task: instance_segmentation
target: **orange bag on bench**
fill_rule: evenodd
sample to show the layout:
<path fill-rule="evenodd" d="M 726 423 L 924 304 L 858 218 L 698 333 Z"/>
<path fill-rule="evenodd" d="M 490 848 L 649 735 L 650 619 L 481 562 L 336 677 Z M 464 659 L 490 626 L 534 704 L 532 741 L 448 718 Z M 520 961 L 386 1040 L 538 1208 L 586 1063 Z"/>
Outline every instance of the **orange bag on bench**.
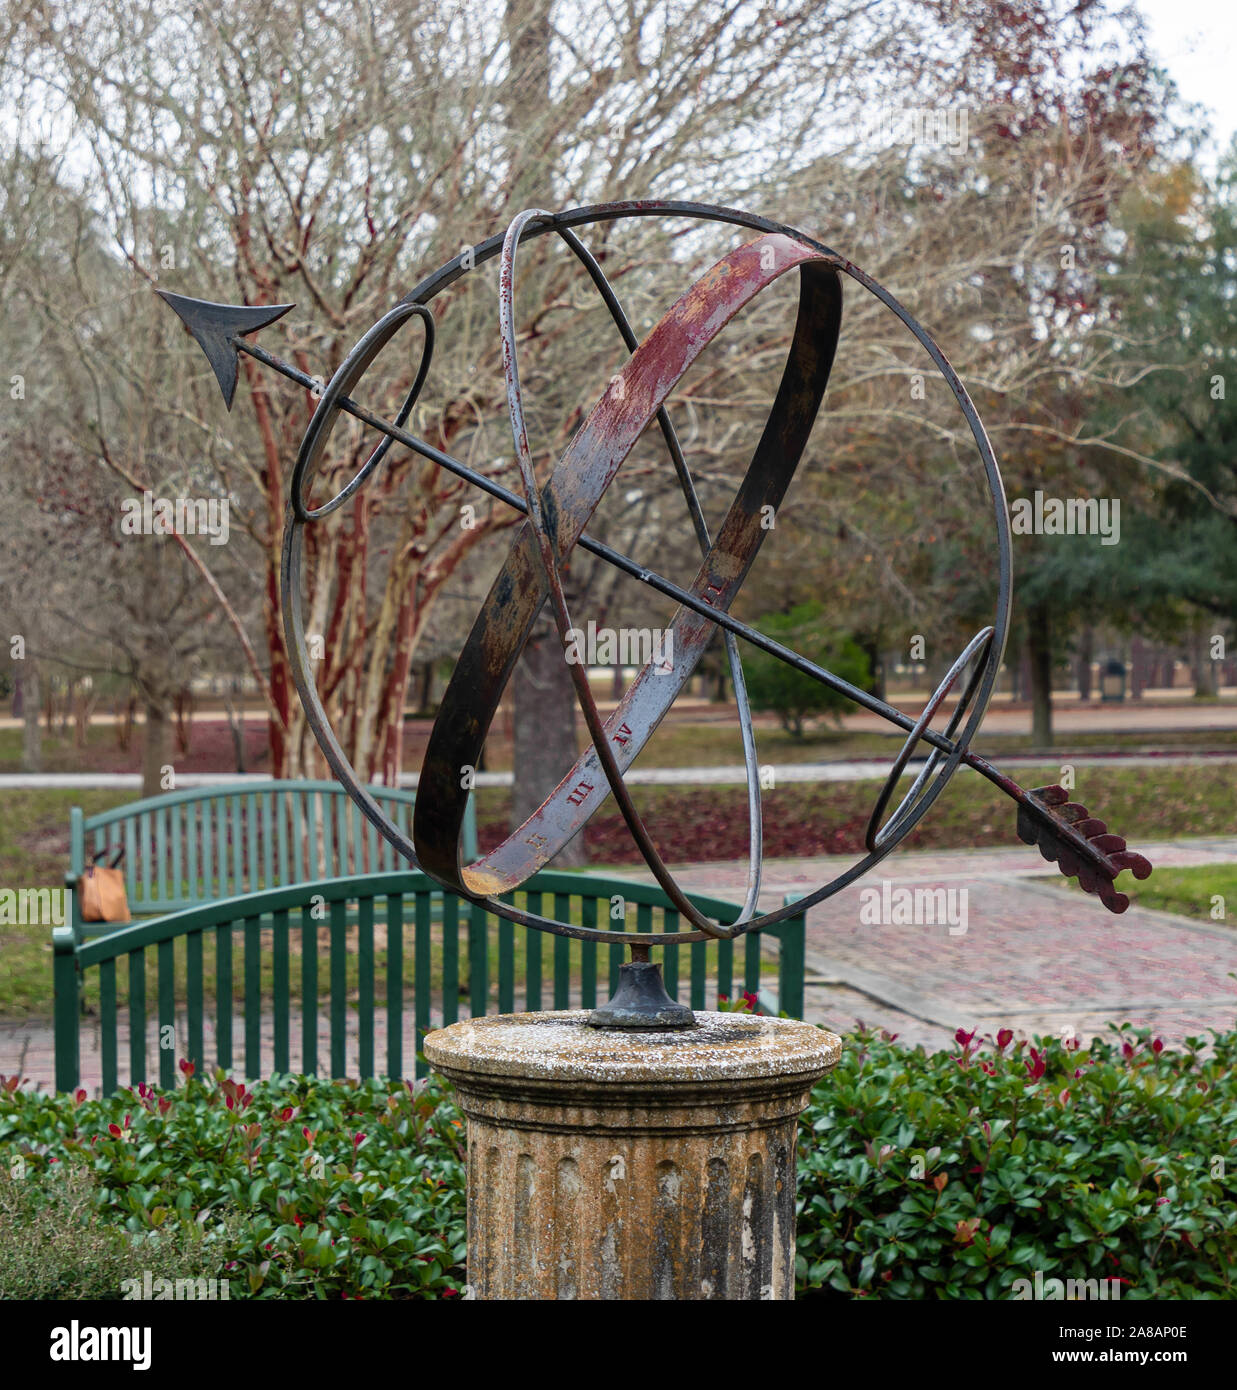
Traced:
<path fill-rule="evenodd" d="M 123 873 L 117 866 L 123 857 L 125 847 L 117 845 L 115 857 L 110 865 L 100 865 L 98 861 L 110 851 L 104 850 L 94 856 L 94 861 L 85 870 L 80 882 L 82 920 L 127 923 L 130 919 Z"/>

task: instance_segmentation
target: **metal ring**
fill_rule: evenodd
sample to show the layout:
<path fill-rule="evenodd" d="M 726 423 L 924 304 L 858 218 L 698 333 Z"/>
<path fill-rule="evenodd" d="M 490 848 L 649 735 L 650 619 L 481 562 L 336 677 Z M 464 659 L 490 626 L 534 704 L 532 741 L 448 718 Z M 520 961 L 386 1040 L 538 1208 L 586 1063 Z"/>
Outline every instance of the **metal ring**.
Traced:
<path fill-rule="evenodd" d="M 509 411 L 515 448 L 529 510 L 529 521 L 536 536 L 541 567 L 561 638 L 565 643 L 572 628 L 555 551 L 555 541 L 546 525 L 525 426 L 515 330 L 515 261 L 522 230 L 534 218 L 543 220 L 550 215 L 540 210 L 527 210 L 513 219 L 504 238 L 500 274 L 500 327 Z M 723 935 L 684 894 L 659 853 L 631 797 L 610 741 L 613 718 L 604 725 L 584 668 L 572 665 L 570 672 L 576 695 L 608 784 L 631 833 L 646 862 L 673 905 L 694 926 L 713 938 Z M 677 691 L 669 691 L 659 704 L 667 711 Z M 687 675 L 703 653 L 702 645 L 681 675 Z M 721 324 L 697 339 L 702 346 L 719 330 Z M 713 269 L 726 269 L 737 258 L 733 254 Z M 761 238 L 771 252 L 779 237 Z M 755 536 L 750 547 L 753 554 L 760 541 Z M 663 407 L 658 401 L 654 412 L 661 415 Z M 653 665 L 652 653 L 643 676 Z"/>
<path fill-rule="evenodd" d="M 994 687 L 1008 632 L 1012 590 L 1012 550 L 1009 519 L 999 469 L 978 412 L 953 368 L 930 335 L 886 289 L 835 251 L 801 232 L 758 215 L 708 204 L 654 200 L 591 205 L 548 215 L 542 223 L 528 226 L 528 236 L 634 217 L 683 217 L 744 227 L 763 233 L 781 232 L 822 255 L 830 265 L 866 288 L 898 317 L 929 354 L 951 390 L 969 426 L 984 468 L 996 526 L 998 581 L 995 621 L 984 661 L 968 686 L 975 703 L 959 744 L 951 749 L 944 771 L 898 821 L 896 836 L 811 894 L 764 916 L 748 919 L 724 933 L 730 936 L 776 924 L 835 894 L 871 868 L 920 821 L 958 765 L 981 722 Z M 375 828 L 415 867 L 422 867 L 413 847 L 362 787 L 327 722 L 304 650 L 304 625 L 299 589 L 301 527 L 327 509 L 309 510 L 295 491 L 285 533 L 282 579 L 285 597 L 285 622 L 294 681 L 305 707 L 308 722 L 334 771 Z M 400 304 L 404 306 L 424 305 L 469 270 L 499 254 L 504 237 L 500 233 L 457 256 L 415 286 Z M 632 934 L 575 927 L 522 911 L 496 899 L 466 891 L 461 895 L 512 922 L 561 934 L 617 944 L 631 944 Z M 684 943 L 707 939 L 698 931 L 641 933 L 645 943 Z M 346 368 L 383 325 L 380 320 L 348 357 Z M 321 402 L 310 427 L 320 431 L 325 414 Z M 907 727 L 895 710 L 884 715 Z M 346 500 L 342 495 L 326 505 L 330 509 Z M 307 433 L 302 456 L 312 443 Z M 949 727 L 955 730 L 959 711 Z"/>
<path fill-rule="evenodd" d="M 766 286 L 795 268 L 803 275 L 801 309 L 781 388 L 743 484 L 692 590 L 727 608 L 767 531 L 758 525 L 761 501 L 779 502 L 806 443 L 827 379 L 836 341 L 840 302 L 835 270 L 801 242 L 773 233 L 737 248 L 710 270 L 673 305 L 592 411 L 540 494 L 532 477 L 516 392 L 512 392 L 512 421 L 531 511 L 461 653 L 428 746 L 414 818 L 414 840 L 422 867 L 452 891 L 485 895 L 488 902 L 518 887 L 580 829 L 605 796 L 597 771 L 602 770 L 644 857 L 677 911 L 709 936 L 738 934 L 712 926 L 677 886 L 631 805 L 610 742 L 619 742 L 629 762 L 670 706 L 658 698 L 658 681 L 646 684 L 643 706 L 627 699 L 604 725 L 592 699 L 576 678 L 577 694 L 592 736 L 592 749 L 576 767 L 592 765 L 580 782 L 567 775 L 539 810 L 536 832 L 521 841 L 515 835 L 470 867 L 459 862 L 460 835 L 466 806 L 457 771 L 475 762 L 519 652 L 547 594 L 556 600 L 556 617 L 563 640 L 569 620 L 556 577 L 555 552 L 568 553 L 628 452 L 673 386 L 712 338 Z M 687 676 L 712 638 L 711 624 L 680 612 L 674 624 L 691 632 L 687 644 L 677 643 L 676 676 Z M 504 257 L 504 363 L 513 361 L 510 255 Z M 513 222 L 506 241 L 510 248 L 532 216 Z M 538 526 L 543 507 L 549 523 Z"/>
<path fill-rule="evenodd" d="M 291 479 L 291 505 L 296 519 L 302 523 L 317 520 L 334 511 L 358 491 L 385 456 L 394 441 L 390 435 L 385 435 L 352 479 L 328 502 L 317 508 L 308 508 L 303 494 L 307 479 L 311 477 L 333 429 L 341 400 L 348 395 L 382 349 L 409 317 L 414 315 L 422 319 L 425 335 L 421 360 L 416 377 L 395 419 L 396 426 L 403 428 L 420 394 L 431 364 L 435 338 L 435 327 L 431 310 L 419 303 L 401 301 L 375 324 L 354 347 L 337 370 L 322 394 L 302 441 Z"/>
<path fill-rule="evenodd" d="M 886 824 L 878 829 L 881 816 L 915 748 L 943 700 L 962 672 L 982 647 L 986 654 L 995 630 L 989 626 L 972 638 L 932 695 L 904 743 L 881 789 L 865 830 L 865 845 L 873 852 L 896 844 L 903 837 L 898 832 L 906 817 L 917 803 L 918 793 L 944 754 L 940 747 L 933 747 L 910 789 Z M 945 730 L 945 737 L 955 741 L 950 756 L 953 762 L 940 773 L 942 783 L 949 780 L 966 750 L 970 740 L 953 740 L 957 725 L 973 698 L 978 672 L 983 668 L 977 666 Z"/>
<path fill-rule="evenodd" d="M 759 898 L 762 866 L 763 814 L 759 767 L 749 699 L 737 639 L 731 631 L 723 630 L 723 640 L 736 706 L 743 754 L 748 804 L 748 873 L 743 905 L 738 920 L 743 921 L 754 915 Z M 656 414 L 657 421 L 684 497 L 702 556 L 708 557 L 712 544 L 709 529 L 668 410 L 663 405 Z M 640 344 L 614 292 L 597 261 L 573 232 L 564 228 L 556 228 L 558 233 L 585 269 L 607 308 L 629 352 L 634 352 Z"/>

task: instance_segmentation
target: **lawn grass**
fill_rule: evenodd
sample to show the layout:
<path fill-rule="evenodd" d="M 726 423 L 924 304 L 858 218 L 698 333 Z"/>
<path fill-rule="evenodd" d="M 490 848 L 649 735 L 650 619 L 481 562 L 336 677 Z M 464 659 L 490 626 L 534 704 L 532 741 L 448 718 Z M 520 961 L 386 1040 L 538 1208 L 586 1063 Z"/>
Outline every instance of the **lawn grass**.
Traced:
<path fill-rule="evenodd" d="M 838 730 L 821 723 L 797 739 L 779 727 L 762 724 L 755 730 L 760 763 L 793 764 L 873 758 L 892 760 L 906 735 L 893 727 L 888 732 Z M 635 767 L 671 767 L 741 765 L 742 750 L 736 721 L 720 718 L 714 722 L 691 723 L 680 721 L 663 723 L 635 763 Z M 1201 730 L 1177 730 L 1161 733 L 1121 730 L 1060 733 L 1057 738 L 1062 761 L 1071 753 L 1131 753 L 1148 749 L 1187 752 L 1196 749 L 1237 751 L 1237 729 Z M 1026 754 L 1038 751 L 1029 734 L 981 734 L 974 743 L 975 751 L 996 760 L 1013 753 Z"/>
<path fill-rule="evenodd" d="M 0 888 L 63 887 L 68 864 L 68 831 L 70 807 L 78 804 L 90 816 L 128 800 L 131 794 L 114 790 L 54 789 L 0 791 Z M 0 974 L 0 1015 L 21 1017 L 31 1012 L 50 1013 L 52 958 L 50 926 L 8 925 L 1 928 L 4 969 Z"/>
<path fill-rule="evenodd" d="M 1157 869 L 1148 880 L 1141 882 L 1121 880 L 1121 886 L 1133 905 L 1172 913 L 1220 926 L 1237 926 L 1237 863 L 1221 863 L 1193 867 Z M 1070 887 L 1078 887 L 1072 880 Z"/>

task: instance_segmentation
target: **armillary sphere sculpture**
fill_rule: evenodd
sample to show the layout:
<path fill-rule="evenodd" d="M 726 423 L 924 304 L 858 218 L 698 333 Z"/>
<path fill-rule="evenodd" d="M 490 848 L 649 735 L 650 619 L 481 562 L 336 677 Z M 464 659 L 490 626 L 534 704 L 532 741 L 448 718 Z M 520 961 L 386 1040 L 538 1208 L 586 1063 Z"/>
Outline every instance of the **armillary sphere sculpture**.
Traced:
<path fill-rule="evenodd" d="M 917 825 L 963 762 L 993 782 L 1018 804 L 1017 834 L 1117 914 L 1129 905 L 1113 882 L 1124 868 L 1145 879 L 1152 866 L 1057 786 L 1025 790 L 970 749 L 997 680 L 1009 626 L 1012 581 L 1010 527 L 998 464 L 973 403 L 939 346 L 890 292 L 837 252 L 793 229 L 746 212 L 689 202 L 645 201 L 521 213 L 509 227 L 431 273 L 363 335 L 322 391 L 294 467 L 282 562 L 283 620 L 296 688 L 327 762 L 366 816 L 407 861 L 448 889 L 517 924 L 583 939 L 631 946 L 616 998 L 591 1017 L 597 1025 L 647 1028 L 689 1026 L 693 1015 L 667 997 L 649 945 L 732 938 L 776 923 L 828 898 L 872 868 Z M 760 519 L 784 497 L 821 406 L 838 341 L 844 276 L 860 285 L 892 310 L 932 358 L 959 405 L 982 461 L 995 534 L 998 587 L 994 617 L 962 650 L 918 717 L 911 717 L 732 617 L 729 610 L 767 533 Z M 361 783 L 329 725 L 315 686 L 306 648 L 300 579 L 305 528 L 355 496 L 395 442 L 422 455 L 525 515 L 459 657 L 432 730 L 418 786 L 411 841 L 393 824 Z M 577 545 L 680 604 L 670 628 L 674 661 L 669 675 L 647 664 L 606 719 L 597 708 L 582 662 L 569 667 L 592 743 L 538 809 L 502 843 L 470 865 L 461 861 L 461 836 L 468 794 L 460 770 L 476 765 L 502 695 L 541 608 L 548 601 L 565 644 L 572 625 L 560 572 Z M 759 914 L 761 843 L 760 788 L 753 734 L 736 637 L 752 643 L 906 731 L 907 736 L 876 799 L 865 833 L 866 856 L 793 905 Z M 738 920 L 725 924 L 707 919 L 676 884 L 633 803 L 623 776 L 687 682 L 717 628 L 722 628 L 741 723 L 750 810 L 749 884 Z M 525 430 L 514 318 L 515 266 L 520 243 L 552 231 L 564 240 L 596 288 L 631 356 L 591 410 L 546 483 L 537 485 Z M 771 283 L 797 270 L 801 296 L 786 363 L 767 423 L 725 519 L 711 536 L 665 403 L 679 379 L 727 323 Z M 430 371 L 434 344 L 433 300 L 448 286 L 495 256 L 500 257 L 499 317 L 509 410 L 522 497 L 415 436 L 405 427 Z M 613 796 L 652 873 L 691 930 L 633 935 L 557 922 L 503 902 L 578 834 L 609 795 Z M 671 217 L 732 224 L 758 234 L 713 264 L 638 342 L 610 283 L 574 229 L 633 217 Z M 589 535 L 586 524 L 641 433 L 656 419 L 682 490 L 702 556 L 695 578 L 686 589 Z M 230 409 L 242 351 L 309 390 L 315 379 L 245 339 L 294 306 L 226 307 L 159 291 L 205 350 Z M 419 371 L 393 423 L 355 402 L 351 394 L 385 346 L 414 317 L 424 334 Z M 322 506 L 310 507 L 307 495 L 341 410 L 384 436 L 350 482 Z M 928 754 L 893 813 L 885 816 L 897 784 L 921 742 Z M 969 671 L 943 732 L 930 727 L 944 700 Z"/>

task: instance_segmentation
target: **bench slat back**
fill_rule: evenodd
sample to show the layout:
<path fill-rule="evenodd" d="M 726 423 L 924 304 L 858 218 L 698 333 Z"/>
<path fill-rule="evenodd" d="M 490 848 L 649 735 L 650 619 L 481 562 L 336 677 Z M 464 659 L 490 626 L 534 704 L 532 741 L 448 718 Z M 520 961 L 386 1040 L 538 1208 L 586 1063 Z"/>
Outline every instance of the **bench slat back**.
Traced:
<path fill-rule="evenodd" d="M 68 927 L 54 929 L 56 1086 L 66 1091 L 79 1085 L 82 988 L 97 1010 L 103 1093 L 158 1077 L 162 1086 L 174 1085 L 178 1061 L 239 1071 L 251 1080 L 274 1071 L 396 1077 L 426 1074 L 421 1045 L 426 1032 L 469 1014 L 593 1006 L 616 985 L 627 947 L 574 940 L 517 926 L 440 889 L 422 873 L 399 872 L 307 883 L 225 900 L 140 923 L 82 944 Z M 743 990 L 759 996 L 763 1007 L 803 1015 L 804 920 L 800 915 L 764 932 L 743 936 L 741 966 L 732 942 L 698 942 L 664 948 L 667 991 L 701 1011 Z M 514 905 L 561 921 L 638 932 L 677 929 L 678 917 L 659 888 L 601 876 L 545 872 L 507 898 Z M 736 906 L 691 894 L 700 910 L 720 921 L 736 920 Z M 765 955 L 776 952 L 776 1002 L 761 987 L 772 982 Z"/>
<path fill-rule="evenodd" d="M 84 819 L 74 807 L 70 849 L 70 875 L 76 878 L 96 854 L 124 846 L 122 865 L 131 914 L 140 917 L 304 881 L 399 870 L 404 867 L 395 850 L 364 817 L 342 788 L 334 782 L 286 781 L 254 785 L 207 787 L 147 800 Z M 370 793 L 401 832 L 410 837 L 415 792 L 374 786 Z M 464 833 L 466 859 L 478 856 L 475 811 L 470 802 Z M 86 924 L 86 930 L 105 928 L 106 924 Z"/>

